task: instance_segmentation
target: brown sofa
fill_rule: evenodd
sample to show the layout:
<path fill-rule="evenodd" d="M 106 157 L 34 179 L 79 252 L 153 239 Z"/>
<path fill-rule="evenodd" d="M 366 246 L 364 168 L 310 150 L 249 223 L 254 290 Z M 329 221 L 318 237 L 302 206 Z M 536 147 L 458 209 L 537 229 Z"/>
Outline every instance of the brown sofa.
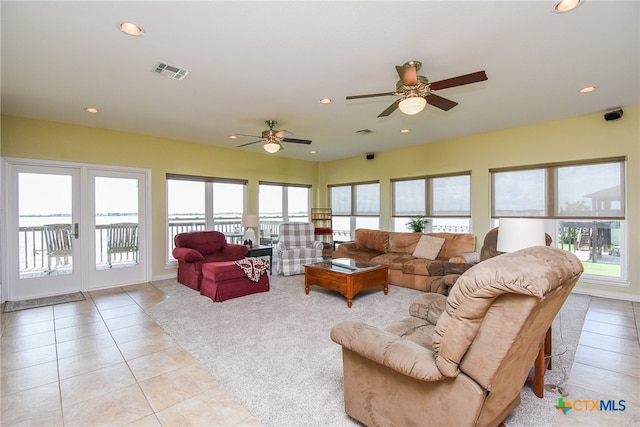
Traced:
<path fill-rule="evenodd" d="M 389 270 L 389 284 L 431 292 L 437 292 L 431 286 L 432 282 L 446 274 L 451 274 L 458 271 L 462 273 L 478 260 L 478 255 L 476 251 L 476 236 L 469 233 L 454 233 L 438 232 L 425 235 L 444 239 L 444 243 L 434 259 L 419 258 L 413 255 L 417 245 L 423 235 L 422 233 L 395 232 L 366 229 L 356 229 L 355 234 L 355 241 L 341 244 L 333 253 L 333 258 L 350 258 L 359 261 L 366 261 L 387 266 Z"/>
<path fill-rule="evenodd" d="M 331 337 L 343 349 L 344 394 L 345 410 L 349 416 L 368 426 L 440 425 L 445 426 L 498 426 L 520 402 L 520 392 L 551 323 L 583 271 L 582 265 L 575 255 L 557 248 L 538 246 L 495 257 L 479 263 L 462 275 L 448 297 L 432 293 L 425 293 L 415 298 L 409 310 L 409 316 L 383 329 L 352 321 L 339 323 L 332 328 Z"/>

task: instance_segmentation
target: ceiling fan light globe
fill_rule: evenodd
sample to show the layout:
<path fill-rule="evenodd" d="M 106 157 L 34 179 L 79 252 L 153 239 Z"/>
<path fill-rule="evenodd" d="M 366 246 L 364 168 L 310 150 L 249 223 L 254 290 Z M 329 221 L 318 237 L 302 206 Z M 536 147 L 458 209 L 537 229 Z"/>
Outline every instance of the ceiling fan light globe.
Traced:
<path fill-rule="evenodd" d="M 263 145 L 264 150 L 271 154 L 275 153 L 279 151 L 281 147 L 278 143 L 274 142 L 268 142 Z"/>
<path fill-rule="evenodd" d="M 406 98 L 400 102 L 398 106 L 401 111 L 405 114 L 410 115 L 414 115 L 422 111 L 425 107 L 427 103 L 425 98 L 418 96 Z"/>

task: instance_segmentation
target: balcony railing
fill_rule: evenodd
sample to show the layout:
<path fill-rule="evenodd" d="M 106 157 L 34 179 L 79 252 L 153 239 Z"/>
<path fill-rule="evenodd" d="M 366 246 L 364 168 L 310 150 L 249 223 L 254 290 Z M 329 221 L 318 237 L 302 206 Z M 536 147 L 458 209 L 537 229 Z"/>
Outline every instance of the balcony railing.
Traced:
<path fill-rule="evenodd" d="M 19 269 L 21 277 L 28 275 L 32 276 L 40 273 L 44 273 L 48 271 L 48 261 L 47 248 L 43 226 L 27 226 L 23 227 L 19 227 L 19 244 L 20 252 L 19 257 L 20 267 Z M 103 225 L 96 225 L 96 266 L 98 269 L 109 268 L 109 258 L 107 253 L 108 243 L 108 234 L 109 224 Z M 137 256 L 131 252 L 123 252 L 111 255 L 111 265 L 116 266 L 126 264 L 137 263 Z"/>

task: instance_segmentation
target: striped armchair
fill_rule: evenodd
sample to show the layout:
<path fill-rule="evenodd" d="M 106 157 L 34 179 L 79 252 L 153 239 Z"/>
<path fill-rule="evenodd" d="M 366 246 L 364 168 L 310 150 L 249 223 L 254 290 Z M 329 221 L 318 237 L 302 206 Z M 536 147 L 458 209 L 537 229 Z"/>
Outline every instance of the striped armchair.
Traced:
<path fill-rule="evenodd" d="M 322 242 L 314 240 L 314 226 L 312 223 L 300 222 L 301 223 L 282 223 L 279 227 L 279 241 L 276 246 L 277 256 L 277 261 L 276 270 L 287 276 L 304 273 L 304 265 L 322 261 L 323 257 L 323 246 Z"/>

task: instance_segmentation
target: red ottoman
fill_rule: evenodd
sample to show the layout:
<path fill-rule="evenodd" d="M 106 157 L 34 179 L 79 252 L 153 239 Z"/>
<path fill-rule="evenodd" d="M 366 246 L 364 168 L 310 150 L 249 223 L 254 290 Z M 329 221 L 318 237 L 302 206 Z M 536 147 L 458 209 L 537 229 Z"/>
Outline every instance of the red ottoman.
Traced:
<path fill-rule="evenodd" d="M 208 297 L 214 301 L 219 302 L 234 298 L 256 293 L 269 291 L 269 281 L 267 273 L 262 274 L 258 282 L 254 282 L 248 278 L 243 269 L 233 263 L 235 261 L 218 262 L 206 263 L 202 265 L 202 280 L 200 290 L 200 294 Z"/>

